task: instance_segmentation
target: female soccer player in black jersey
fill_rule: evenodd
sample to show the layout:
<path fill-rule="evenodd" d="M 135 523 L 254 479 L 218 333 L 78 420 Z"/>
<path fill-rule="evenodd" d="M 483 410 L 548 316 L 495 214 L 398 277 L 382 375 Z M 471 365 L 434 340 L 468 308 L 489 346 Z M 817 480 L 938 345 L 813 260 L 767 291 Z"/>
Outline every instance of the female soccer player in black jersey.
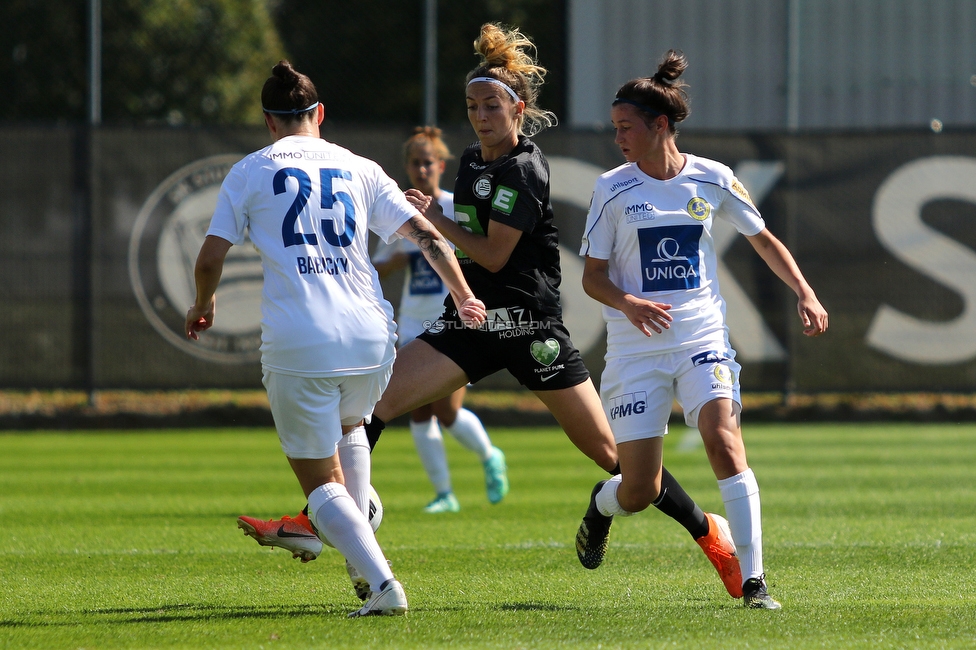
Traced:
<path fill-rule="evenodd" d="M 587 370 L 562 321 L 559 288 L 561 282 L 557 230 L 553 222 L 548 161 L 530 137 L 556 122 L 555 116 L 536 104 L 546 70 L 533 58 L 534 44 L 517 30 L 486 23 L 474 45 L 481 63 L 467 75 L 466 91 L 467 115 L 478 139 L 461 155 L 454 190 L 455 221 L 444 217 L 437 201 L 417 190 L 407 190 L 406 196 L 454 246 L 465 280 L 488 310 L 485 324 L 477 330 L 464 327 L 451 300 L 446 301 L 444 315 L 425 332 L 399 349 L 390 383 L 375 408 L 366 434 L 374 446 L 386 422 L 505 368 L 544 403 L 575 446 L 610 474 L 619 473 L 616 445 L 603 406 Z M 665 469 L 659 499 L 652 504 L 685 526 L 719 572 L 731 595 L 741 587 L 741 575 L 731 539 L 716 522 L 717 516 L 704 513 Z M 598 512 L 587 517 L 577 536 L 578 557 L 585 567 L 595 569 L 604 559 L 611 520 Z M 260 543 L 288 548 L 288 539 L 266 539 Z M 267 527 L 270 534 L 278 520 L 272 520 Z"/>

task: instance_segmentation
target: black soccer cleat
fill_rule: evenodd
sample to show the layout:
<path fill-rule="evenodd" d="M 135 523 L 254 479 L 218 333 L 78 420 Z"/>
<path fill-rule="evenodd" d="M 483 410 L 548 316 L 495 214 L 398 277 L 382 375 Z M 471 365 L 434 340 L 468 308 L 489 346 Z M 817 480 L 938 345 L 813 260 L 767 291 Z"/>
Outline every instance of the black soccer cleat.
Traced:
<path fill-rule="evenodd" d="M 596 569 L 601 565 L 608 548 L 609 533 L 613 517 L 604 515 L 598 510 L 595 499 L 600 490 L 607 481 L 603 480 L 596 484 L 591 494 L 589 506 L 577 533 L 576 540 L 576 547 L 579 560 L 586 569 Z"/>
<path fill-rule="evenodd" d="M 768 594 L 766 585 L 763 574 L 757 578 L 751 578 L 745 581 L 742 588 L 743 592 L 743 603 L 746 608 L 777 610 L 781 608 L 781 604 L 775 600 Z"/>

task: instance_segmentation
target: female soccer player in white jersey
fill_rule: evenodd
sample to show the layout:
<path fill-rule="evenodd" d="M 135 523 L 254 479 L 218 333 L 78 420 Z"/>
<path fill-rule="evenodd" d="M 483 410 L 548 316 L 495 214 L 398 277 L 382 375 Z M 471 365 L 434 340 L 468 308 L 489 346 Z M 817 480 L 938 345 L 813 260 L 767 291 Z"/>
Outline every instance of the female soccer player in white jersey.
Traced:
<path fill-rule="evenodd" d="M 435 490 L 435 497 L 423 510 L 431 514 L 458 512 L 461 506 L 453 492 L 441 428 L 450 432 L 461 445 L 478 455 L 483 467 L 488 500 L 492 503 L 499 503 L 509 490 L 504 452 L 493 445 L 480 419 L 463 405 L 466 388 L 462 387 L 450 395 L 415 409 L 410 414 L 410 430 L 423 466 Z M 396 313 L 398 345 L 402 346 L 420 334 L 442 314 L 448 290 L 415 245 L 407 239 L 400 239 L 387 246 L 382 246 L 374 253 L 373 262 L 381 278 L 401 269 L 405 272 L 400 302 Z M 453 193 L 440 189 L 440 180 L 451 154 L 437 127 L 416 127 L 414 134 L 404 143 L 404 162 L 411 186 L 438 202 L 443 215 L 454 219 Z"/>
<path fill-rule="evenodd" d="M 711 232 L 715 218 L 727 220 L 746 237 L 765 262 L 798 296 L 798 312 L 807 336 L 821 335 L 827 328 L 828 316 L 784 245 L 766 229 L 763 220 L 743 187 L 724 164 L 678 152 L 675 125 L 689 115 L 685 83 L 677 80 L 688 65 L 684 55 L 670 50 L 653 77 L 633 79 L 620 88 L 610 110 L 616 141 L 628 163 L 601 175 L 595 186 L 580 251 L 585 256 L 584 289 L 602 304 L 608 332 L 607 361 L 600 392 L 617 443 L 622 474 L 596 486 L 587 516 L 592 519 L 631 515 L 648 507 L 661 490 L 663 443 L 673 399 L 682 406 L 687 424 L 698 428 L 718 482 L 745 582 L 741 588 L 746 608 L 778 609 L 781 605 L 769 596 L 764 578 L 759 491 L 756 479 L 747 462 L 740 426 L 739 366 L 729 342 L 724 307 L 716 276 L 717 262 Z"/>
<path fill-rule="evenodd" d="M 445 281 L 468 326 L 483 323 L 485 308 L 474 296 L 460 272 L 448 242 L 406 200 L 394 181 L 375 163 L 319 138 L 324 111 L 311 80 L 284 61 L 277 63 L 260 96 L 273 144 L 249 155 L 234 166 L 222 184 L 217 205 L 195 267 L 196 298 L 186 317 L 186 335 L 193 340 L 214 323 L 216 291 L 229 247 L 243 243 L 246 231 L 261 255 L 264 277 L 262 300 L 262 373 L 281 445 L 309 503 L 309 518 L 319 537 L 330 542 L 347 559 L 352 577 L 360 576 L 370 587 L 367 603 L 349 616 L 404 614 L 408 607 L 403 588 L 393 575 L 368 522 L 369 456 L 363 424 L 392 375 L 395 339 L 392 306 L 383 299 L 377 273 L 370 263 L 367 246 L 367 228 L 385 240 L 400 236 L 413 240 Z M 360 457 L 347 464 L 344 449 Z"/>
<path fill-rule="evenodd" d="M 611 474 L 619 473 L 614 437 L 590 376 L 562 321 L 559 288 L 561 279 L 557 235 L 550 195 L 549 166 L 540 148 L 529 138 L 554 122 L 554 116 L 536 104 L 545 69 L 531 55 L 534 45 L 516 29 L 506 30 L 495 24 L 485 24 L 474 46 L 482 62 L 467 75 L 466 94 L 468 117 L 478 139 L 461 154 L 454 195 L 455 221 L 444 216 L 433 198 L 413 189 L 406 195 L 454 245 L 466 281 L 488 307 L 488 323 L 476 330 L 463 327 L 456 309 L 448 308 L 432 327 L 400 349 L 389 386 L 377 404 L 365 431 L 374 445 L 387 421 L 504 368 L 542 400 L 570 439 L 586 455 Z M 718 571 L 728 592 L 735 597 L 742 583 L 733 543 L 720 516 L 704 513 L 667 470 L 662 468 L 662 491 L 654 505 L 686 528 Z M 577 554 L 585 568 L 598 568 L 605 554 L 609 529 L 608 518 L 589 519 L 577 536 Z M 261 543 L 294 550 L 294 538 L 274 538 L 277 527 L 294 519 L 287 517 L 262 524 L 268 534 Z"/>

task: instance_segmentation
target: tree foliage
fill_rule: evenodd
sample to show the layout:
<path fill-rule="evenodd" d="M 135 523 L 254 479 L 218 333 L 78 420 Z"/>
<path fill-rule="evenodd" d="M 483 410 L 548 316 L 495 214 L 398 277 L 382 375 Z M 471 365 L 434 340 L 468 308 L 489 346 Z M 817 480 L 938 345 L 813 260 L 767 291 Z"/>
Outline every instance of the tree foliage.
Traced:
<path fill-rule="evenodd" d="M 275 22 L 296 67 L 310 75 L 327 107 L 327 119 L 344 122 L 419 122 L 423 117 L 424 70 L 423 66 L 424 0 L 374 0 L 367 2 L 282 0 L 275 12 Z M 466 121 L 463 87 L 465 75 L 479 63 L 472 46 L 483 23 L 492 21 L 518 27 L 536 43 L 540 62 L 550 70 L 541 99 L 543 106 L 561 115 L 564 106 L 565 32 L 565 0 L 439 0 L 437 55 L 438 76 L 437 111 L 441 124 Z"/>
<path fill-rule="evenodd" d="M 261 124 L 259 91 L 275 62 L 286 57 L 312 78 L 327 106 L 327 119 L 349 123 L 418 123 L 423 117 L 423 44 L 424 0 L 114 0 L 102 0 L 102 121 L 107 124 Z M 15 92 L 0 105 L 0 120 L 84 122 L 88 112 L 88 2 L 83 0 L 3 0 L 0 9 L 0 82 Z M 492 21 L 517 26 L 538 44 L 540 62 L 550 70 L 540 103 L 561 116 L 565 105 L 565 0 L 438 0 L 438 114 L 440 123 L 464 122 L 463 78 L 477 63 L 472 44 L 482 23 Z"/>
<path fill-rule="evenodd" d="M 102 2 L 102 118 L 105 123 L 168 123 L 172 124 L 261 123 L 258 89 L 267 77 L 272 63 L 286 56 L 271 20 L 267 3 L 262 0 L 114 0 Z M 14 99 L 0 107 L 0 117 L 11 120 L 57 120 L 78 121 L 86 119 L 88 102 L 88 3 L 68 0 L 9 0 L 0 7 L 0 42 L 13 43 L 12 54 L 0 66 L 0 79 L 15 89 Z"/>
<path fill-rule="evenodd" d="M 54 0 L 47 2 L 32 0 L 7 0 L 0 4 L 0 44 L 4 45 L 0 53 L 0 85 L 13 91 L 0 105 L 0 116 L 7 119 L 34 120 L 72 120 L 83 119 L 86 113 L 86 71 L 87 49 L 86 34 L 87 16 L 84 3 L 70 0 Z"/>

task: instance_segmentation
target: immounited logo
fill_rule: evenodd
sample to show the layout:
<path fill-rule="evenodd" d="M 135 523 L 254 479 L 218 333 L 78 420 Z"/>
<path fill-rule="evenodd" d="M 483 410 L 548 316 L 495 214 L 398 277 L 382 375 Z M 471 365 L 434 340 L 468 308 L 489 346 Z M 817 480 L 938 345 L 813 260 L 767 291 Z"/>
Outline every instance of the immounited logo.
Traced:
<path fill-rule="evenodd" d="M 198 160 L 174 172 L 153 191 L 140 210 L 130 237 L 128 261 L 130 281 L 137 300 L 148 321 L 163 338 L 186 353 L 202 359 L 227 363 L 247 363 L 259 360 L 261 339 L 260 310 L 263 276 L 260 258 L 249 239 L 242 245 L 231 247 L 218 289 L 218 315 L 213 327 L 205 332 L 198 341 L 188 342 L 183 332 L 185 316 L 195 297 L 194 266 L 215 208 L 220 186 L 229 171 L 243 156 L 228 154 Z"/>

